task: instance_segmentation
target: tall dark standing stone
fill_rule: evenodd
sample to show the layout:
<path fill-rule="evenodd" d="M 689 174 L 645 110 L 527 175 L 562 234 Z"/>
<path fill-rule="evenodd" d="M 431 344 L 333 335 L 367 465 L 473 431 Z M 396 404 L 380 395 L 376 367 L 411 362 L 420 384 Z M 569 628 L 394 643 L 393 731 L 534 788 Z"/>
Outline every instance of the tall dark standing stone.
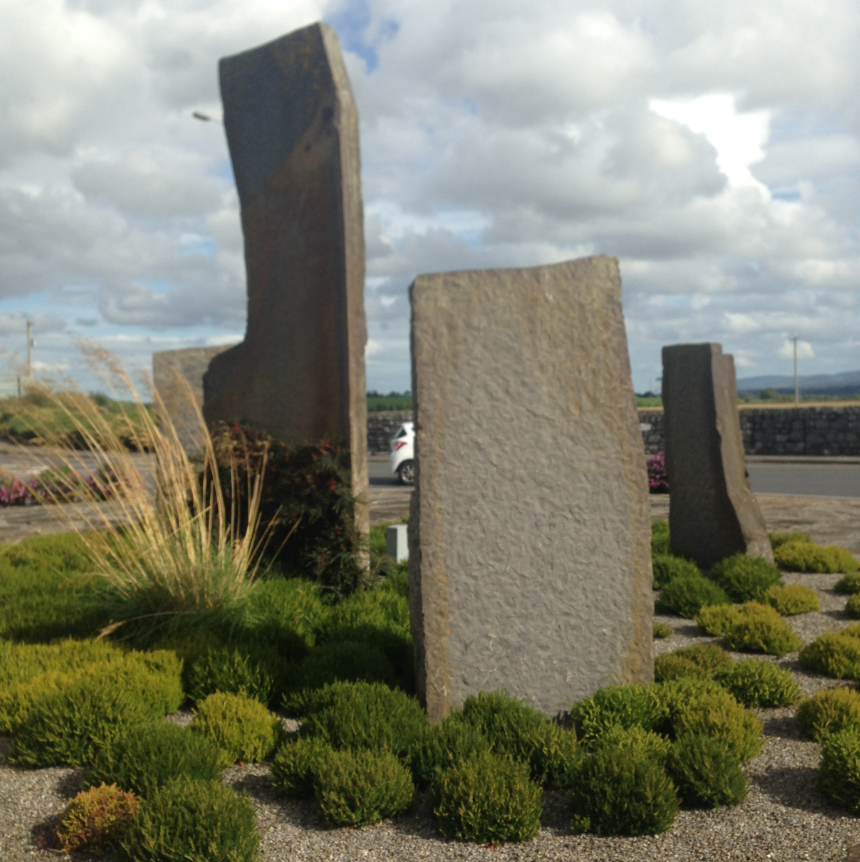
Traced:
<path fill-rule="evenodd" d="M 416 423 L 417 478 L 409 524 L 410 606 L 419 693 L 433 722 L 439 720 L 471 694 L 503 688 L 551 716 L 604 686 L 653 680 L 652 637 L 653 605 L 647 472 L 629 365 L 617 261 L 609 257 L 595 257 L 543 267 L 421 275 L 412 286 L 412 365 Z"/>
<path fill-rule="evenodd" d="M 313 444 L 325 439 L 350 447 L 353 494 L 367 499 L 366 395 L 364 353 L 367 335 L 363 302 L 364 248 L 357 111 L 335 32 L 325 24 L 314 24 L 256 49 L 220 60 L 220 80 L 226 132 L 240 200 L 248 284 L 248 314 L 245 341 L 214 359 L 204 379 L 204 414 L 208 423 L 238 419 L 290 443 Z M 356 516 L 364 534 L 369 530 L 367 505 L 363 501 Z"/>
<path fill-rule="evenodd" d="M 765 523 L 748 481 L 738 410 L 734 364 L 732 355 L 723 355 L 719 343 L 669 345 L 662 350 L 663 370 L 662 393 L 664 407 L 665 453 L 670 495 L 670 534 L 673 547 L 692 557 L 702 568 L 709 568 L 725 557 L 742 552 L 774 561 Z"/>

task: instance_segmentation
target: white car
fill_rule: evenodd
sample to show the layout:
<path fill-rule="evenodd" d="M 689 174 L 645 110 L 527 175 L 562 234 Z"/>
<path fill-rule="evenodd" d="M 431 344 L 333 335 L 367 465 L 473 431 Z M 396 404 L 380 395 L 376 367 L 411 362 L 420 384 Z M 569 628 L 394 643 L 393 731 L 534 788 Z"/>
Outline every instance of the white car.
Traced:
<path fill-rule="evenodd" d="M 414 423 L 410 421 L 403 423 L 398 431 L 390 441 L 389 465 L 392 472 L 397 474 L 399 481 L 406 485 L 413 485 L 415 480 L 414 443 L 415 436 Z"/>

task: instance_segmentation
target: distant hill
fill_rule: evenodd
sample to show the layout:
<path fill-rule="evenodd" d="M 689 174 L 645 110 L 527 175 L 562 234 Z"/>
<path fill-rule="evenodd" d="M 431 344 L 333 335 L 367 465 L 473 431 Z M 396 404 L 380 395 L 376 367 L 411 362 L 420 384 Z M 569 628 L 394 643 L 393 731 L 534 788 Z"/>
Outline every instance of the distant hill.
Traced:
<path fill-rule="evenodd" d="M 812 375 L 799 377 L 799 384 L 801 391 L 807 394 L 834 395 L 851 395 L 860 393 L 860 370 L 827 375 Z M 758 377 L 741 378 L 737 380 L 737 386 L 738 392 L 757 394 L 765 388 L 771 388 L 782 393 L 794 393 L 794 377 L 787 375 L 763 375 Z"/>

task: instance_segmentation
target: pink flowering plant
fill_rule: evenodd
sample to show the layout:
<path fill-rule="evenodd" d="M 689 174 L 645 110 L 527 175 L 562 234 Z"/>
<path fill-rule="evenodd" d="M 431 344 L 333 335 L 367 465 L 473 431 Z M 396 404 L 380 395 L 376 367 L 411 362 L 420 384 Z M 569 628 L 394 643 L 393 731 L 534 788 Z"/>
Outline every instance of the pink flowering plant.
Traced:
<path fill-rule="evenodd" d="M 660 452 L 647 460 L 647 464 L 649 483 L 649 489 L 651 494 L 665 493 L 669 493 L 669 488 L 665 462 L 665 452 Z"/>
<path fill-rule="evenodd" d="M 11 480 L 0 480 L 0 507 L 41 505 L 45 504 L 90 501 L 105 501 L 115 497 L 116 481 L 115 473 L 108 468 L 103 467 L 88 475 L 83 475 L 69 468 L 53 469 L 46 470 L 37 477 L 27 481 L 16 478 Z"/>

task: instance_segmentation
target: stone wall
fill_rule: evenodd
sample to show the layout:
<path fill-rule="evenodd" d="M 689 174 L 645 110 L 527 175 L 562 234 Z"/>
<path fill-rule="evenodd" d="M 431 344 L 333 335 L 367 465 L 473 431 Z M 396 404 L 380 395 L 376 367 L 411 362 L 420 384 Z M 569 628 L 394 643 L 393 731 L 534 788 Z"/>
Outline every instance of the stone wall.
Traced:
<path fill-rule="evenodd" d="M 860 405 L 835 407 L 761 408 L 740 408 L 739 413 L 746 455 L 844 456 L 860 456 Z M 641 410 L 639 413 L 646 453 L 652 455 L 664 449 L 663 410 Z"/>
<path fill-rule="evenodd" d="M 387 411 L 369 412 L 367 421 L 368 437 L 368 454 L 386 454 L 390 451 L 389 442 L 404 421 L 413 421 L 413 411 Z"/>

